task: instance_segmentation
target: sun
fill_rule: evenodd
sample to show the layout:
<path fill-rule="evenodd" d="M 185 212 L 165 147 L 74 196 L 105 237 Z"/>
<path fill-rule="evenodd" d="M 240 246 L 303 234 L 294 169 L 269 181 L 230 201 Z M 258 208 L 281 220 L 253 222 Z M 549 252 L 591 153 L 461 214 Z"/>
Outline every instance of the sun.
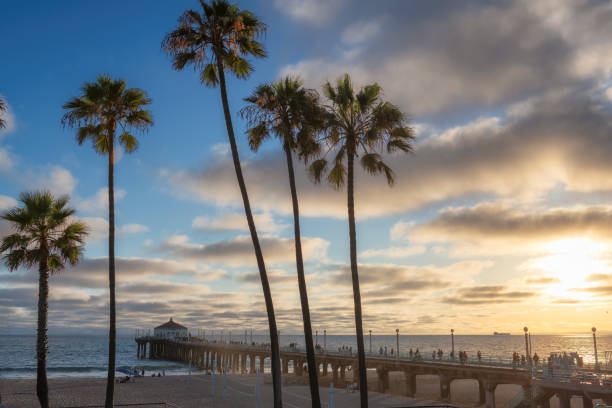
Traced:
<path fill-rule="evenodd" d="M 570 294 L 575 298 L 580 297 L 585 297 L 573 290 L 579 288 L 587 286 L 586 278 L 590 275 L 600 273 L 609 273 L 610 269 L 604 256 L 608 248 L 607 245 L 587 238 L 568 238 L 547 243 L 542 246 L 544 255 L 531 261 L 530 267 L 544 272 L 548 275 L 559 279 L 559 284 L 551 286 L 551 290 L 557 294 L 561 291 Z"/>

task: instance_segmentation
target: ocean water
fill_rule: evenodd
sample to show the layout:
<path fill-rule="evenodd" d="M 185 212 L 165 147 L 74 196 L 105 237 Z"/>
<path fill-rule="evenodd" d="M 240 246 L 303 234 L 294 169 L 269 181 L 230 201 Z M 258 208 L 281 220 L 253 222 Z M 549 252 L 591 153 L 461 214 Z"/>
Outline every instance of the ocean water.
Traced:
<path fill-rule="evenodd" d="M 108 338 L 104 336 L 49 336 L 47 364 L 48 377 L 52 378 L 71 377 L 106 377 L 108 364 Z M 0 378 L 36 378 L 36 335 L 30 336 L 0 336 Z M 166 370 L 166 374 L 185 374 L 189 368 L 185 365 L 174 362 L 155 360 L 136 359 L 137 347 L 133 337 L 118 337 L 117 342 L 117 357 L 116 364 L 117 368 L 144 368 L 148 375 Z"/>
<path fill-rule="evenodd" d="M 106 377 L 108 343 L 106 336 L 49 336 L 48 377 Z M 34 378 L 36 373 L 36 360 L 35 356 L 36 336 L 0 336 L 0 378 Z M 485 359 L 492 358 L 510 359 L 513 352 L 525 354 L 525 339 L 523 335 L 500 336 L 474 335 L 455 335 L 455 351 L 466 351 L 472 359 L 479 350 Z M 533 335 L 531 339 L 532 351 L 543 357 L 547 357 L 552 352 L 577 352 L 587 364 L 594 362 L 593 339 L 591 334 L 562 336 L 554 335 Z M 155 360 L 140 360 L 136 358 L 137 347 L 133 337 L 119 337 L 117 343 L 117 367 L 145 369 L 147 374 L 165 371 L 167 375 L 186 374 L 189 370 L 188 366 L 174 362 Z M 400 335 L 400 354 L 405 355 L 411 347 L 414 351 L 418 348 L 422 355 L 431 357 L 432 350 L 443 349 L 447 356 L 451 349 L 451 339 L 449 335 Z M 355 336 L 347 335 L 319 335 L 315 338 L 319 344 L 326 347 L 328 351 L 336 351 L 343 346 L 356 352 Z M 396 349 L 396 335 L 372 335 L 372 353 L 377 354 L 380 348 L 386 346 L 389 353 L 392 348 Z M 612 336 L 597 336 L 597 343 L 599 363 L 605 364 L 606 350 L 612 355 Z M 299 335 L 281 335 L 280 341 L 282 348 L 296 342 L 299 348 L 304 348 L 304 337 Z M 267 343 L 269 338 L 263 335 L 247 335 L 246 342 Z M 207 335 L 207 339 L 229 340 L 227 333 L 224 337 Z M 365 341 L 366 352 L 370 351 L 370 338 L 366 332 Z M 245 336 L 233 336 L 232 341 L 245 341 Z"/>

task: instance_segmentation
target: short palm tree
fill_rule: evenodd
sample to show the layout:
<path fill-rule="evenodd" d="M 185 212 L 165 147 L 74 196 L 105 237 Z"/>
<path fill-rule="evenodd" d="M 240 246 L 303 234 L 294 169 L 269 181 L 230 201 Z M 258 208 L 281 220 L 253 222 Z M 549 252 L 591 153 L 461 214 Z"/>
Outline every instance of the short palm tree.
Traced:
<path fill-rule="evenodd" d="M 0 113 L 6 112 L 7 111 L 7 107 L 6 103 L 2 97 L 1 95 L 0 97 Z M 0 118 L 0 129 L 5 128 L 6 128 L 6 122 L 1 116 Z"/>
<path fill-rule="evenodd" d="M 49 192 L 38 191 L 21 193 L 20 200 L 23 205 L 8 210 L 1 218 L 12 224 L 13 233 L 4 237 L 0 244 L 0 253 L 8 270 L 13 271 L 21 267 L 31 268 L 38 265 L 39 278 L 37 345 L 37 395 L 42 408 L 49 408 L 47 376 L 46 370 L 48 301 L 49 293 L 49 275 L 64 269 L 66 263 L 74 266 L 80 260 L 83 250 L 83 243 L 87 234 L 85 226 L 79 222 L 75 222 L 72 217 L 75 211 L 67 206 L 69 200 L 67 196 L 56 198 Z"/>
<path fill-rule="evenodd" d="M 262 284 L 268 319 L 271 345 L 271 366 L 274 394 L 274 406 L 278 408 L 282 406 L 280 356 L 277 329 L 271 293 L 263 256 L 253 218 L 236 143 L 227 94 L 225 72 L 231 73 L 241 79 L 247 78 L 252 71 L 252 67 L 246 57 L 251 56 L 258 58 L 265 57 L 265 52 L 261 43 L 256 40 L 265 29 L 265 25 L 249 11 L 243 10 L 225 0 L 215 0 L 210 3 L 200 0 L 202 13 L 195 10 L 186 10 L 178 20 L 178 27 L 166 35 L 162 43 L 163 49 L 172 57 L 174 70 L 182 70 L 190 64 L 200 73 L 201 82 L 210 88 L 219 85 L 228 136 L 236 174 L 244 206 Z"/>
<path fill-rule="evenodd" d="M 115 289 L 115 244 L 114 181 L 115 149 L 118 142 L 126 152 L 133 152 L 137 147 L 138 143 L 136 137 L 131 132 L 135 130 L 147 130 L 153 123 L 150 111 L 144 108 L 152 102 L 143 90 L 135 88 L 126 88 L 126 81 L 121 79 L 113 79 L 105 75 L 100 75 L 95 82 L 86 82 L 83 86 L 81 95 L 70 100 L 62 107 L 67 110 L 62 119 L 63 126 L 77 127 L 77 140 L 80 145 L 89 139 L 92 143 L 94 150 L 100 154 L 108 156 L 108 194 L 109 216 L 109 278 L 110 300 L 109 357 L 105 406 L 111 408 L 113 403 L 116 350 L 116 312 Z"/>
<path fill-rule="evenodd" d="M 273 134 L 279 138 L 286 157 L 293 208 L 296 263 L 305 337 L 312 406 L 321 407 L 320 399 L 314 349 L 313 343 L 312 332 L 301 245 L 299 210 L 292 155 L 296 151 L 299 156 L 305 159 L 319 152 L 320 147 L 315 138 L 315 132 L 320 128 L 324 114 L 318 103 L 318 95 L 313 91 L 303 88 L 300 80 L 287 77 L 272 84 L 265 84 L 258 87 L 252 95 L 244 99 L 249 104 L 240 112 L 247 120 L 250 127 L 247 132 L 249 139 L 250 146 L 254 151 L 258 150 L 262 142 Z"/>
<path fill-rule="evenodd" d="M 387 153 L 412 151 L 413 132 L 406 124 L 406 117 L 397 107 L 390 103 L 381 101 L 381 89 L 378 84 L 367 85 L 355 93 L 349 75 L 345 74 L 334 86 L 328 82 L 324 86 L 324 92 L 329 101 L 327 130 L 324 139 L 334 153 L 331 169 L 327 172 L 328 163 L 325 158 L 314 161 L 309 168 L 315 182 L 320 182 L 323 175 L 327 173 L 327 181 L 337 188 L 341 188 L 346 182 L 349 229 L 351 273 L 353 288 L 359 371 L 358 369 L 361 403 L 361 407 L 366 408 L 368 404 L 367 395 L 367 383 L 363 334 L 361 301 L 358 272 L 354 199 L 354 160 L 361 157 L 360 164 L 369 174 L 384 173 L 389 185 L 393 184 L 394 174 L 391 168 L 385 164 L 379 151 L 386 147 Z"/>

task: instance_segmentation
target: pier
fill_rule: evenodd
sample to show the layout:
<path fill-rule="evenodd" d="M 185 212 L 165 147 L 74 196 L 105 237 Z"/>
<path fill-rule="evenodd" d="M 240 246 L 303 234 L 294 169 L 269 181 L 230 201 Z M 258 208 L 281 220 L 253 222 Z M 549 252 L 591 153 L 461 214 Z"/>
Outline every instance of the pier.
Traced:
<path fill-rule="evenodd" d="M 439 377 L 441 401 L 452 402 L 451 383 L 456 380 L 471 379 L 478 382 L 479 402 L 489 408 L 495 408 L 495 388 L 501 384 L 514 384 L 522 387 L 522 398 L 513 402 L 513 406 L 550 408 L 550 398 L 558 396 L 561 408 L 569 408 L 572 395 L 582 397 L 584 408 L 593 408 L 593 400 L 599 399 L 612 406 L 612 376 L 600 375 L 588 370 L 569 376 L 559 372 L 554 375 L 530 367 L 514 366 L 490 360 L 461 362 L 457 360 L 418 360 L 395 356 L 389 357 L 369 354 L 366 359 L 367 369 L 376 370 L 378 381 L 378 392 L 386 392 L 389 388 L 389 372 L 402 372 L 404 376 L 406 396 L 413 397 L 417 391 L 416 378 L 420 375 L 434 375 Z M 136 338 L 138 358 L 160 359 L 181 362 L 206 370 L 214 369 L 221 372 L 225 367 L 229 373 L 255 374 L 257 365 L 263 374 L 265 361 L 270 358 L 270 350 L 262 346 L 243 344 L 211 343 L 200 340 L 185 341 L 147 336 Z M 351 383 L 359 384 L 356 354 L 323 351 L 316 353 L 316 368 L 321 377 L 330 376 L 335 387 L 344 388 L 348 382 L 347 372 L 351 372 Z M 294 348 L 282 347 L 280 352 L 282 375 L 290 375 L 303 376 L 307 374 L 306 354 Z"/>

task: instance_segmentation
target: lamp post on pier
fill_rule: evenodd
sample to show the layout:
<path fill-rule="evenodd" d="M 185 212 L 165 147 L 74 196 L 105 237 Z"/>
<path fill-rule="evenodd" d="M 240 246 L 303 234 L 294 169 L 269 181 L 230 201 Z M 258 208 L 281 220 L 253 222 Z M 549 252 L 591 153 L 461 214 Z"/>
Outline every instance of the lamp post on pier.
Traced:
<path fill-rule="evenodd" d="M 372 354 L 372 330 L 369 330 L 369 338 L 370 348 L 369 346 L 370 350 L 370 354 Z"/>
<path fill-rule="evenodd" d="M 324 345 L 323 349 L 326 354 L 326 329 L 324 329 Z"/>
<path fill-rule="evenodd" d="M 451 357 L 454 361 L 455 356 L 454 339 L 454 329 L 451 329 L 451 341 L 452 345 L 451 352 Z"/>
<path fill-rule="evenodd" d="M 396 328 L 396 356 L 399 360 L 399 328 Z"/>
<path fill-rule="evenodd" d="M 316 330 L 315 333 L 315 348 L 318 344 L 318 330 Z"/>
<path fill-rule="evenodd" d="M 529 365 L 531 365 L 531 359 L 529 347 L 529 342 L 528 327 L 525 326 L 524 328 L 525 338 L 525 345 L 527 361 L 528 361 Z"/>
<path fill-rule="evenodd" d="M 596 327 L 592 327 L 593 339 L 594 348 L 595 362 L 595 369 L 598 370 L 599 368 L 597 351 L 596 334 Z"/>

